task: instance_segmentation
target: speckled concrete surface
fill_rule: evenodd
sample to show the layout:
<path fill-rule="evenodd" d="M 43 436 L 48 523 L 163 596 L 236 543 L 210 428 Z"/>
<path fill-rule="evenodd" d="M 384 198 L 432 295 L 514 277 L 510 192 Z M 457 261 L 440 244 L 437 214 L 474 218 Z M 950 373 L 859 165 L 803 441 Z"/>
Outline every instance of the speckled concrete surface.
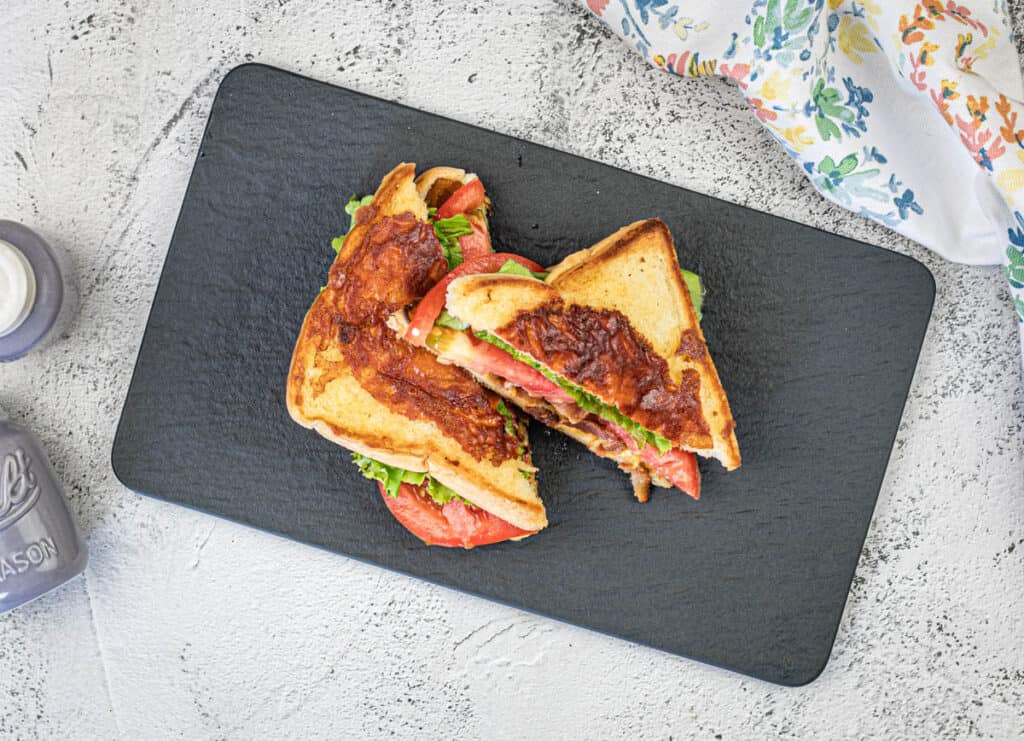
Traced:
<path fill-rule="evenodd" d="M 0 735 L 11 737 L 245 738 L 257 735 L 487 737 L 913 738 L 1024 737 L 1024 387 L 1015 328 L 999 270 L 959 267 L 820 199 L 750 116 L 732 87 L 721 81 L 680 82 L 651 70 L 570 2 L 333 2 L 322 0 L 115 2 L 6 0 L 0 12 L 0 217 L 24 221 L 70 252 L 82 281 L 83 312 L 67 339 L 16 364 L 0 367 L 0 399 L 47 444 L 87 534 L 93 556 L 85 578 L 0 620 Z M 132 494 L 117 484 L 108 462 L 114 428 L 188 174 L 217 83 L 232 66 L 247 60 L 263 61 L 580 154 L 912 255 L 930 266 L 938 285 L 935 314 L 830 666 L 812 686 L 783 689 L 500 607 Z"/>

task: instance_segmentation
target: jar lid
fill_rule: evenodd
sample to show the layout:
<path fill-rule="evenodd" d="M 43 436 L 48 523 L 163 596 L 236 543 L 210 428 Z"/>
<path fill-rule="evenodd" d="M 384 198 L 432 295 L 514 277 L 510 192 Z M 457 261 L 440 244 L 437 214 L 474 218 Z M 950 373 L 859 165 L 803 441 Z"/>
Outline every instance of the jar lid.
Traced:
<path fill-rule="evenodd" d="M 5 283 L 20 286 L 23 279 L 28 292 L 28 279 L 34 283 L 34 297 L 31 303 L 23 301 L 21 289 L 15 291 L 18 295 L 11 303 L 13 309 L 4 307 L 0 323 L 0 362 L 9 362 L 23 357 L 40 343 L 54 327 L 64 305 L 65 292 L 63 271 L 52 249 L 34 232 L 19 223 L 0 219 L 0 241 L 4 248 L 4 266 L 0 268 Z M 31 279 L 26 278 L 22 259 L 29 264 Z M 7 304 L 6 290 L 0 290 L 1 304 Z M 27 316 L 21 317 L 25 304 L 30 304 Z"/>
<path fill-rule="evenodd" d="M 35 303 L 36 297 L 36 279 L 32 267 L 21 251 L 8 242 L 0 239 L 0 337 L 10 334 L 25 322 Z"/>

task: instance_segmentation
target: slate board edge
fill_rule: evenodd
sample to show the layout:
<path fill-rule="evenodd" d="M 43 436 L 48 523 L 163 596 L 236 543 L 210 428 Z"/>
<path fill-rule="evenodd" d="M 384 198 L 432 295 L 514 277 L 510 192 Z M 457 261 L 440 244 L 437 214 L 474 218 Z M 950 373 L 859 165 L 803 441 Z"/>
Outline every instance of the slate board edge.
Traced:
<path fill-rule="evenodd" d="M 234 75 L 248 69 L 270 71 L 333 89 L 344 90 L 358 96 L 401 108 L 442 121 L 453 123 L 491 134 L 498 134 L 545 150 L 595 163 L 614 170 L 661 185 L 665 185 L 706 198 L 722 201 L 742 210 L 761 215 L 769 215 L 774 219 L 844 239 L 901 258 L 924 271 L 931 283 L 932 306 L 936 288 L 934 276 L 926 265 L 913 257 L 866 242 L 817 228 L 786 217 L 773 214 L 715 196 L 671 183 L 572 152 L 466 122 L 358 90 L 334 84 L 259 62 L 247 62 L 230 69 L 221 80 L 210 109 L 212 114 L 225 83 Z M 208 115 L 207 124 L 204 128 L 203 139 L 210 124 Z M 191 186 L 191 175 L 186 193 Z"/>

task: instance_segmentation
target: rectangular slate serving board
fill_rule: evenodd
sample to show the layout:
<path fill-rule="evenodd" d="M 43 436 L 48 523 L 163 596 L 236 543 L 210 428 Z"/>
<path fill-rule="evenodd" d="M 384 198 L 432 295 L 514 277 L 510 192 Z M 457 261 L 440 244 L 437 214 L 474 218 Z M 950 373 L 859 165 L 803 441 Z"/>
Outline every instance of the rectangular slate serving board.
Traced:
<path fill-rule="evenodd" d="M 884 473 L 931 310 L 935 285 L 927 269 L 909 258 L 570 155 L 261 65 L 245 65 L 228 73 L 217 94 L 164 266 L 113 447 L 112 463 L 119 480 L 135 491 L 219 515 L 420 578 L 777 683 L 799 686 L 816 678 L 827 662 Z M 289 421 L 283 393 L 293 342 L 333 256 L 328 240 L 348 227 L 343 206 L 350 194 L 373 192 L 383 174 L 399 161 L 460 166 L 481 175 L 495 204 L 494 244 L 550 265 L 636 219 L 659 215 L 674 231 L 682 265 L 702 274 L 708 294 L 703 325 L 736 419 L 744 466 L 729 475 L 715 462 L 702 462 L 704 496 L 698 503 L 676 491 L 655 489 L 650 503 L 639 505 L 631 496 L 628 477 L 560 435 L 533 424 L 530 435 L 551 527 L 526 541 L 464 551 L 424 547 L 391 518 L 372 485 L 359 475 L 346 452 Z"/>

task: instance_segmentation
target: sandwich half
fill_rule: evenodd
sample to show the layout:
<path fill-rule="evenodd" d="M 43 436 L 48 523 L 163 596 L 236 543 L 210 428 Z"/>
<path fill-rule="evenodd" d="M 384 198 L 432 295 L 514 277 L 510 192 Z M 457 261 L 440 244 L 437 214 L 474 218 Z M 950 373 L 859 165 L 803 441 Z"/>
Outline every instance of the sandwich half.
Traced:
<path fill-rule="evenodd" d="M 454 168 L 434 168 L 415 180 L 415 166 L 404 162 L 387 174 L 374 195 L 354 204 L 351 230 L 334 244 L 339 254 L 330 269 L 329 280 L 308 311 L 294 349 L 286 390 L 288 412 L 297 423 L 352 451 L 364 475 L 378 480 L 386 505 L 407 528 L 430 544 L 468 547 L 524 537 L 547 526 L 544 507 L 538 495 L 524 421 L 499 396 L 482 387 L 465 369 L 439 363 L 431 352 L 401 341 L 388 321 L 393 314 L 419 299 L 462 258 L 462 252 L 490 251 L 483 186 L 476 177 Z"/>
<path fill-rule="evenodd" d="M 444 319 L 430 330 L 425 341 L 442 361 L 468 368 L 482 382 L 542 422 L 578 440 L 597 454 L 611 459 L 630 474 L 637 499 L 647 501 L 650 484 L 674 486 L 698 499 L 701 488 L 695 454 L 718 459 L 729 470 L 739 467 L 741 460 L 728 401 L 709 353 L 689 288 L 680 268 L 670 231 L 661 220 L 652 219 L 628 225 L 590 248 L 573 254 L 546 273 L 538 265 L 504 264 L 499 272 L 482 271 L 453 278 L 446 286 Z"/>

